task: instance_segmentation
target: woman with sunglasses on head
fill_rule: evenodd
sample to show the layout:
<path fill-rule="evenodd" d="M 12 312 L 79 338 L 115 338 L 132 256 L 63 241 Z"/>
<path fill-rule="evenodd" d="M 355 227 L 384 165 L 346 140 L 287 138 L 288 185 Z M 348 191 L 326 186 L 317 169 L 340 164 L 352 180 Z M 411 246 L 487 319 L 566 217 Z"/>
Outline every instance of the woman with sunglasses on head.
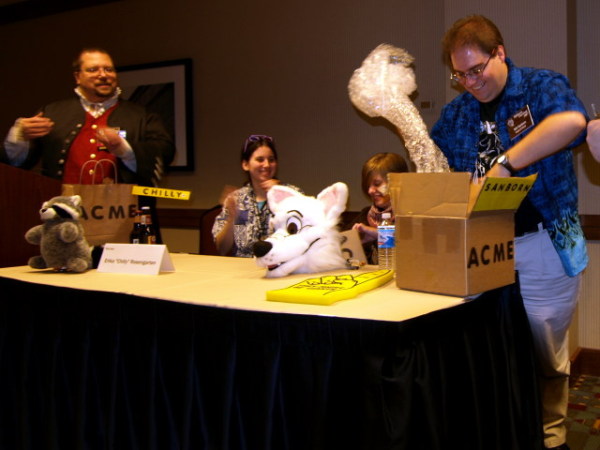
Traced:
<path fill-rule="evenodd" d="M 223 202 L 223 210 L 215 220 L 212 231 L 216 246 L 220 254 L 224 256 L 253 257 L 253 244 L 259 240 L 267 237 L 270 233 L 269 223 L 271 215 L 267 201 L 267 193 L 272 186 L 281 183 L 276 177 L 278 162 L 277 152 L 273 138 L 264 135 L 250 135 L 245 141 L 242 148 L 241 159 L 242 169 L 248 174 L 248 180 L 245 185 L 229 194 Z M 298 187 L 287 185 L 299 191 Z"/>
<path fill-rule="evenodd" d="M 507 56 L 502 36 L 494 23 L 479 14 L 458 20 L 446 33 L 443 40 L 444 58 L 451 71 L 451 79 L 462 86 L 465 91 L 443 108 L 440 118 L 432 130 L 432 138 L 445 155 L 454 171 L 472 172 L 475 178 L 538 175 L 537 179 L 515 216 L 515 267 L 518 273 L 521 294 L 532 332 L 539 370 L 538 375 L 543 406 L 542 418 L 544 445 L 549 449 L 567 450 L 565 420 L 567 410 L 569 367 L 568 331 L 576 305 L 581 275 L 588 262 L 585 239 L 580 223 L 577 204 L 578 192 L 571 149 L 584 141 L 587 114 L 565 76 L 549 70 L 517 67 Z"/>

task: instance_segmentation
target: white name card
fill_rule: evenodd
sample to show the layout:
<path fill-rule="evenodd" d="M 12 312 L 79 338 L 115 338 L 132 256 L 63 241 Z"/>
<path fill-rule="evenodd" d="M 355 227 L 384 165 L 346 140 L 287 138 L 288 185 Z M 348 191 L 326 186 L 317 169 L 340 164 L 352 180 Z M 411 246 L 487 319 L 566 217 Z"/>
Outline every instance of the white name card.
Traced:
<path fill-rule="evenodd" d="M 166 245 L 124 244 L 110 243 L 106 243 L 104 247 L 97 271 L 108 273 L 120 273 L 156 275 L 160 272 L 174 272 L 175 270 Z"/>

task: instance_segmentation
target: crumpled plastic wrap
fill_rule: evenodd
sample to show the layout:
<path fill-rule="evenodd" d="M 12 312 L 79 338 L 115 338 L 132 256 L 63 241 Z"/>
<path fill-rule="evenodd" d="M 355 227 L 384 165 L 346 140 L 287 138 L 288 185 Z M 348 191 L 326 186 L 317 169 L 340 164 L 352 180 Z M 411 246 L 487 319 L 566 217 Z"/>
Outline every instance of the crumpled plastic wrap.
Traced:
<path fill-rule="evenodd" d="M 371 117 L 383 117 L 393 124 L 399 131 L 403 139 L 411 160 L 414 164 L 417 172 L 445 172 L 450 170 L 446 158 L 430 137 L 426 126 L 417 108 L 409 97 L 417 88 L 414 72 L 411 67 L 415 58 L 403 49 L 387 44 L 381 44 L 372 51 L 363 62 L 360 68 L 355 70 L 348 85 L 349 95 L 352 102 L 359 110 Z"/>

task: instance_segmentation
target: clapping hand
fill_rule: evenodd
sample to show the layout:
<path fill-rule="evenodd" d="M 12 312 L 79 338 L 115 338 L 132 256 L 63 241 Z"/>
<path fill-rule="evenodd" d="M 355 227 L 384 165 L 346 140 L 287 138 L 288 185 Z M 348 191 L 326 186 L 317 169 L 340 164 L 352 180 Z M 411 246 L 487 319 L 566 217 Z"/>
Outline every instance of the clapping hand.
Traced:
<path fill-rule="evenodd" d="M 235 220 L 238 214 L 237 203 L 237 192 L 238 188 L 230 185 L 226 185 L 223 190 L 219 199 L 219 203 L 223 205 L 223 208 L 227 210 L 230 218 Z"/>
<path fill-rule="evenodd" d="M 261 188 L 265 190 L 265 192 L 267 192 L 274 186 L 280 184 L 280 180 L 273 178 L 270 179 L 262 181 L 259 183 Z"/>

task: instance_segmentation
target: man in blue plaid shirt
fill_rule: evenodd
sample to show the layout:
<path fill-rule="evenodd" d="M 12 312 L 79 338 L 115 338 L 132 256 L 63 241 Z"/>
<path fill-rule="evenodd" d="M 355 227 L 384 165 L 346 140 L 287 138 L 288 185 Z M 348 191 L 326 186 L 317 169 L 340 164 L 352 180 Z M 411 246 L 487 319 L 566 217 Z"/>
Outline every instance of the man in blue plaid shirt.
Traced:
<path fill-rule="evenodd" d="M 571 149 L 584 140 L 587 120 L 585 108 L 563 75 L 547 70 L 516 67 L 507 55 L 502 36 L 495 24 L 483 16 L 475 15 L 458 20 L 446 33 L 443 42 L 445 60 L 451 70 L 451 80 L 464 88 L 464 92 L 443 108 L 440 118 L 432 130 L 432 138 L 447 157 L 450 167 L 456 171 L 471 172 L 475 181 L 486 176 L 500 177 L 538 175 L 538 179 L 515 216 L 515 262 L 524 303 L 530 322 L 539 364 L 539 379 L 543 405 L 544 446 L 551 449 L 568 449 L 564 420 L 567 412 L 569 367 L 568 330 L 577 302 L 581 273 L 588 263 L 585 239 L 581 228 L 577 206 L 578 193 Z"/>

